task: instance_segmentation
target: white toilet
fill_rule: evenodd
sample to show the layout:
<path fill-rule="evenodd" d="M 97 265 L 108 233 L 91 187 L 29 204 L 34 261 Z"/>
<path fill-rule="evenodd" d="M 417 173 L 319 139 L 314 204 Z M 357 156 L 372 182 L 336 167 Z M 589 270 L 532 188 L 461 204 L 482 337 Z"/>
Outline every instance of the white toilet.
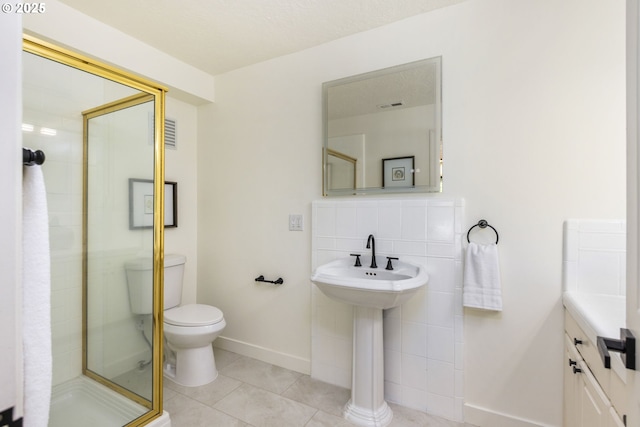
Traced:
<path fill-rule="evenodd" d="M 213 342 L 226 325 L 222 311 L 215 307 L 201 304 L 191 304 L 180 306 L 182 291 L 184 267 L 187 258 L 182 255 L 165 255 L 164 264 L 164 334 L 169 352 L 165 350 L 164 375 L 180 385 L 191 387 L 199 386 L 212 382 L 218 376 L 212 346 Z M 140 258 L 125 263 L 131 308 L 134 314 L 152 314 L 152 283 L 153 273 L 151 260 Z"/>

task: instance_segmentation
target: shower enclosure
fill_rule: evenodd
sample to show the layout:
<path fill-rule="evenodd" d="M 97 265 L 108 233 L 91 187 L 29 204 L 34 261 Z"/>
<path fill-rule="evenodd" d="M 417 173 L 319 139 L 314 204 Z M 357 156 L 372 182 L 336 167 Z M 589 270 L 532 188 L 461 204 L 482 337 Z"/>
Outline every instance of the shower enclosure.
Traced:
<path fill-rule="evenodd" d="M 164 193 L 164 88 L 130 74 L 25 35 L 23 47 L 23 142 L 25 147 L 45 151 L 46 160 L 42 167 L 47 193 L 51 258 L 51 293 L 53 376 L 50 426 L 85 426 L 100 427 L 162 425 L 162 381 L 162 288 Z M 129 260 L 140 257 L 152 258 L 154 265 L 154 282 L 147 295 L 153 315 L 133 315 L 130 309 L 124 264 Z M 129 187 L 129 179 L 149 180 L 148 188 L 132 197 Z M 130 212 L 135 212 L 145 226 L 133 227 Z"/>

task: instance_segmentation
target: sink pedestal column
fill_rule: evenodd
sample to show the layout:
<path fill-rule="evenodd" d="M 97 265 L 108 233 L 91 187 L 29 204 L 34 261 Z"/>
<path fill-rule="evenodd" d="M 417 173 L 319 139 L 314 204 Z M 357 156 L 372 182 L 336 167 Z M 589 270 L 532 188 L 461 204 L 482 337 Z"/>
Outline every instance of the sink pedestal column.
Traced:
<path fill-rule="evenodd" d="M 386 426 L 392 421 L 393 413 L 384 399 L 384 360 L 383 337 L 383 322 L 382 309 L 359 306 L 354 306 L 352 383 L 351 398 L 344 409 L 344 417 L 351 422 L 363 426 L 369 426 L 382 427 Z"/>

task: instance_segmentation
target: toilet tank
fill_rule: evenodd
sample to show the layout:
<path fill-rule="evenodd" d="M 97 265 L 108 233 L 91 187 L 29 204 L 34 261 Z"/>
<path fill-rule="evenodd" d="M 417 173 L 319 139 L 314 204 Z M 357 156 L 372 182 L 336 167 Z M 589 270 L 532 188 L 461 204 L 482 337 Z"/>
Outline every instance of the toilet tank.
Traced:
<path fill-rule="evenodd" d="M 151 258 L 136 258 L 125 263 L 125 267 L 130 300 L 131 311 L 135 314 L 151 314 L 153 311 L 153 263 Z M 187 258 L 182 255 L 166 254 L 164 261 L 164 310 L 168 309 L 179 305 L 181 301 L 184 267 Z"/>
<path fill-rule="evenodd" d="M 164 310 L 178 306 L 181 302 L 183 284 L 184 268 L 186 261 L 186 256 L 175 254 L 165 255 L 164 264 Z"/>

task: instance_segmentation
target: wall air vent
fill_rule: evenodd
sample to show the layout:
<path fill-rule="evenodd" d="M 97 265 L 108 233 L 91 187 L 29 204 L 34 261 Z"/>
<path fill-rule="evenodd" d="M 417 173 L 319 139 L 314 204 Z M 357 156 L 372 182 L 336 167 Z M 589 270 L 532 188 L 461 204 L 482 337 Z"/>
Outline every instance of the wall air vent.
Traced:
<path fill-rule="evenodd" d="M 177 149 L 177 131 L 176 120 L 168 118 L 165 118 L 165 149 Z"/>
<path fill-rule="evenodd" d="M 167 118 L 165 116 L 165 149 L 170 149 L 177 150 L 177 123 L 175 119 Z M 154 145 L 154 117 L 152 113 L 149 113 L 149 145 Z"/>
<path fill-rule="evenodd" d="M 404 105 L 403 101 L 402 101 L 391 102 L 393 103 L 380 104 L 376 106 L 380 109 L 388 109 L 393 108 L 400 107 Z"/>

